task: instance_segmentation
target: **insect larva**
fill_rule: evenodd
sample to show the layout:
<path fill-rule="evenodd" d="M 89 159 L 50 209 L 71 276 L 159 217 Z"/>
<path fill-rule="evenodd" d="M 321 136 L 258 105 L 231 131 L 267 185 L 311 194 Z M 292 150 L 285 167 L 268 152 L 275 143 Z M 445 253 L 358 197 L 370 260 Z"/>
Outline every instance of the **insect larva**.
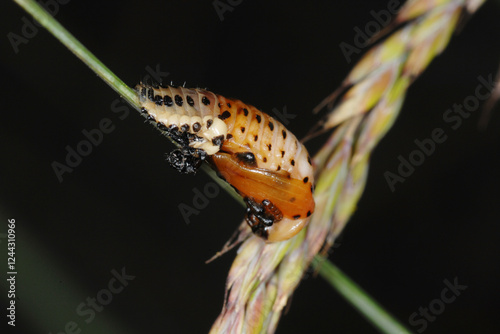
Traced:
<path fill-rule="evenodd" d="M 237 100 L 229 99 L 202 89 L 190 89 L 182 87 L 157 87 L 141 84 L 135 87 L 139 94 L 142 109 L 149 120 L 157 124 L 158 128 L 181 145 L 181 149 L 171 152 L 167 159 L 175 168 L 184 173 L 194 173 L 203 160 L 207 160 L 223 179 L 234 187 L 244 199 L 247 205 L 246 220 L 253 232 L 270 242 L 289 239 L 299 232 L 306 224 L 310 215 L 314 212 L 313 186 L 314 182 L 312 165 L 307 150 L 281 123 L 254 107 Z"/>

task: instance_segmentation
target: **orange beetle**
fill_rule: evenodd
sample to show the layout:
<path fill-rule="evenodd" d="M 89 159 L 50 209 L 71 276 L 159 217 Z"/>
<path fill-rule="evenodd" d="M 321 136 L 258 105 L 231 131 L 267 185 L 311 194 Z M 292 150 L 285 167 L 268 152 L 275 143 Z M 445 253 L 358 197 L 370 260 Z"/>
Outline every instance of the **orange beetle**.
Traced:
<path fill-rule="evenodd" d="M 149 120 L 157 124 L 158 128 L 182 146 L 168 155 L 167 159 L 172 166 L 183 173 L 194 173 L 204 159 L 208 161 L 221 178 L 233 186 L 244 199 L 247 205 L 246 220 L 253 232 L 269 242 L 286 240 L 297 234 L 306 224 L 315 207 L 313 196 L 313 170 L 307 150 L 281 123 L 257 109 L 238 100 L 229 99 L 201 89 L 192 89 L 171 86 L 163 87 L 140 84 L 135 88 L 139 93 L 142 110 Z"/>

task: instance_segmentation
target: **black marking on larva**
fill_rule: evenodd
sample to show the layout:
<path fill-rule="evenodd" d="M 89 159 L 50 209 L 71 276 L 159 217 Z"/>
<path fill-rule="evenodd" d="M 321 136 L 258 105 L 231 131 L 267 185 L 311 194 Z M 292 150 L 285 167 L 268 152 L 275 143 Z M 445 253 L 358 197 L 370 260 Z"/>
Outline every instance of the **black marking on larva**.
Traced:
<path fill-rule="evenodd" d="M 188 132 L 190 128 L 189 124 L 183 124 L 180 129 L 181 129 L 182 132 Z"/>
<path fill-rule="evenodd" d="M 308 176 L 307 178 L 306 176 L 303 180 L 304 183 L 307 183 L 309 180 Z"/>
<path fill-rule="evenodd" d="M 308 211 L 307 213 L 307 217 L 311 216 L 311 211 Z"/>
<path fill-rule="evenodd" d="M 163 123 L 162 122 L 158 122 L 157 125 L 158 128 L 163 131 L 168 131 L 168 127 Z"/>
<path fill-rule="evenodd" d="M 241 132 L 244 133 L 245 131 L 245 127 L 241 127 Z"/>
<path fill-rule="evenodd" d="M 148 89 L 147 95 L 148 93 L 148 99 L 151 101 L 153 101 L 154 97 L 154 90 L 152 89 Z"/>
<path fill-rule="evenodd" d="M 279 165 L 278 164 L 277 171 L 281 170 L 281 166 Z"/>
<path fill-rule="evenodd" d="M 178 126 L 174 124 L 170 124 L 172 125 L 169 125 L 168 130 L 171 132 L 178 131 Z"/>
<path fill-rule="evenodd" d="M 163 99 L 160 95 L 156 95 L 154 98 L 155 102 L 156 105 L 161 106 L 163 103 Z"/>
<path fill-rule="evenodd" d="M 210 105 L 210 101 L 205 95 L 202 99 L 202 103 L 207 106 Z"/>
<path fill-rule="evenodd" d="M 221 105 L 222 106 L 220 102 L 218 104 L 219 109 L 220 107 L 221 109 Z"/>
<path fill-rule="evenodd" d="M 207 129 L 209 129 L 213 123 L 213 121 L 214 120 L 210 119 L 208 120 L 207 121 Z"/>
<path fill-rule="evenodd" d="M 313 186 L 312 184 L 310 188 L 311 189 L 311 193 L 315 192 L 314 191 Z"/>
<path fill-rule="evenodd" d="M 254 141 L 257 141 L 258 139 L 258 135 L 255 135 L 254 137 Z"/>
<path fill-rule="evenodd" d="M 233 135 L 231 134 L 227 134 L 226 138 L 229 140 L 229 139 L 233 138 Z"/>
<path fill-rule="evenodd" d="M 260 115 L 256 115 L 257 122 L 260 123 L 261 123 L 261 116 Z"/>
<path fill-rule="evenodd" d="M 268 149 L 270 152 L 272 148 L 272 144 L 268 144 Z"/>
<path fill-rule="evenodd" d="M 146 97 L 147 90 L 144 86 L 141 90 L 141 97 L 144 98 Z"/>
<path fill-rule="evenodd" d="M 180 95 L 176 95 L 174 99 L 176 104 L 179 106 L 182 106 L 183 105 L 183 101 L 181 96 Z"/>
<path fill-rule="evenodd" d="M 148 115 L 147 118 L 148 121 L 152 122 L 156 122 L 156 120 L 154 116 L 150 115 Z"/>
<path fill-rule="evenodd" d="M 231 108 L 231 105 L 228 101 L 227 104 L 228 108 Z"/>
<path fill-rule="evenodd" d="M 236 153 L 236 156 L 238 160 L 242 162 L 246 165 L 253 167 L 257 167 L 255 156 L 252 152 L 243 152 L 239 153 Z"/>
<path fill-rule="evenodd" d="M 311 159 L 309 155 L 307 159 L 307 160 L 310 165 L 312 165 Z"/>
<path fill-rule="evenodd" d="M 271 131 L 275 130 L 274 129 L 274 124 L 272 122 L 268 122 L 270 123 L 268 124 Z"/>
<path fill-rule="evenodd" d="M 231 113 L 230 112 L 226 110 L 227 111 L 224 111 L 221 115 L 217 116 L 222 120 L 224 120 L 230 117 L 231 115 Z"/>
<path fill-rule="evenodd" d="M 294 197 L 290 198 L 290 202 L 292 202 L 292 203 L 296 201 L 296 199 L 297 198 Z"/>
<path fill-rule="evenodd" d="M 146 114 L 148 113 L 148 110 L 146 108 L 142 107 L 141 109 L 141 113 Z"/>
<path fill-rule="evenodd" d="M 192 126 L 194 132 L 197 132 L 201 130 L 201 124 L 199 122 L 195 122 Z"/>
<path fill-rule="evenodd" d="M 166 95 L 165 95 L 163 99 L 164 100 L 164 104 L 169 107 L 171 107 L 173 105 L 173 101 L 171 97 L 172 96 Z"/>
<path fill-rule="evenodd" d="M 247 109 L 245 108 L 243 108 L 244 114 L 246 116 L 248 116 L 248 112 L 249 113 Z"/>
<path fill-rule="evenodd" d="M 287 132 L 284 130 L 282 130 L 283 139 L 286 139 L 287 135 Z"/>
<path fill-rule="evenodd" d="M 265 156 L 263 159 L 264 164 L 265 163 L 267 162 L 267 158 Z"/>
<path fill-rule="evenodd" d="M 293 218 L 296 220 L 300 218 L 301 216 L 299 213 L 298 215 L 294 215 Z"/>
<path fill-rule="evenodd" d="M 194 101 L 191 96 L 188 95 L 186 98 L 186 100 L 189 106 L 192 106 L 190 107 L 194 106 Z"/>
<path fill-rule="evenodd" d="M 212 139 L 212 143 L 216 146 L 221 146 L 224 139 L 224 135 L 220 135 L 220 136 L 215 137 Z"/>
<path fill-rule="evenodd" d="M 291 165 L 294 166 L 295 166 L 295 160 L 292 159 L 291 161 Z"/>
<path fill-rule="evenodd" d="M 282 159 L 284 157 L 285 153 L 285 151 L 281 151 L 281 153 Z"/>

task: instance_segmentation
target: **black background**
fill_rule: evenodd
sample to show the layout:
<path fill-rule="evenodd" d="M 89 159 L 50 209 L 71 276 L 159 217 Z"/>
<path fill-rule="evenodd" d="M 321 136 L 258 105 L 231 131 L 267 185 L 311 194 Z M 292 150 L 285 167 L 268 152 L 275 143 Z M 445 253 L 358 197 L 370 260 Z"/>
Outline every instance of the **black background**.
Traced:
<path fill-rule="evenodd" d="M 17 333 L 59 333 L 68 321 L 76 321 L 84 333 L 119 332 L 207 333 L 222 307 L 225 279 L 235 252 L 207 265 L 203 262 L 217 252 L 243 218 L 243 209 L 223 191 L 186 225 L 177 207 L 181 203 L 191 204 L 194 187 L 200 189 L 211 180 L 202 172 L 194 177 L 179 175 L 164 162 L 164 154 L 174 147 L 132 110 L 123 121 L 110 108 L 117 95 L 45 30 L 41 30 L 15 53 L 6 36 L 10 31 L 20 35 L 25 13 L 13 3 L 2 1 L 0 16 L 1 43 L 0 78 L 3 106 L 0 115 L 0 213 L 0 234 L 6 231 L 8 217 L 17 219 Z M 478 130 L 479 109 L 455 131 L 441 119 L 445 111 L 474 93 L 479 76 L 495 75 L 500 57 L 499 4 L 490 1 L 475 15 L 444 52 L 412 86 L 397 122 L 374 152 L 366 191 L 330 259 L 413 331 L 421 328 L 408 325 L 408 316 L 440 296 L 446 278 L 469 287 L 427 327 L 425 333 L 492 333 L 500 331 L 497 315 L 499 308 L 499 162 L 498 106 L 487 131 Z M 275 1 L 244 1 L 220 20 L 210 1 L 72 1 L 60 7 L 55 17 L 128 85 L 133 86 L 146 74 L 147 65 L 170 73 L 166 80 L 192 87 L 204 87 L 226 96 L 239 98 L 266 111 L 287 106 L 287 112 L 298 115 L 288 126 L 300 138 L 317 119 L 309 111 L 339 85 L 354 63 L 348 64 L 339 47 L 340 42 L 353 43 L 354 29 L 374 20 L 369 11 L 386 9 L 387 1 Z M 288 313 L 282 319 L 277 333 L 367 333 L 376 331 L 321 278 L 308 274 L 295 293 Z M 428 138 L 435 127 L 444 129 L 448 139 L 392 193 L 383 176 L 385 171 L 396 172 L 399 154 L 406 157 L 416 148 L 413 140 Z M 81 131 L 95 129 L 103 118 L 111 119 L 115 128 L 60 184 L 51 166 L 54 161 L 64 162 L 67 144 L 74 148 L 84 137 Z M 74 312 L 77 306 L 107 286 L 113 269 L 123 268 L 136 278 L 88 324 Z M 5 243 L 2 239 L 1 256 L 2 326 L 6 323 Z M 321 139 L 310 142 L 313 154 Z"/>

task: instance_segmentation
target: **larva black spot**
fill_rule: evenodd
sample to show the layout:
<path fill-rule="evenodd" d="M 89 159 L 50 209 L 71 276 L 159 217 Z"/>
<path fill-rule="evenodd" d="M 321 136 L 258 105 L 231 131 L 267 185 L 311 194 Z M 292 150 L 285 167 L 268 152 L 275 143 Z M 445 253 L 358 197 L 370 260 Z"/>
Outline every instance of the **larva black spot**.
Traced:
<path fill-rule="evenodd" d="M 220 104 L 222 103 L 218 103 L 218 106 L 220 109 L 222 105 Z"/>
<path fill-rule="evenodd" d="M 207 129 L 210 128 L 213 123 L 213 121 L 214 120 L 210 119 L 208 120 L 207 121 Z"/>
<path fill-rule="evenodd" d="M 141 97 L 145 98 L 146 96 L 147 91 L 145 87 L 144 86 L 141 90 Z"/>
<path fill-rule="evenodd" d="M 151 115 L 148 115 L 147 118 L 147 120 L 152 122 L 156 122 L 155 117 Z"/>
<path fill-rule="evenodd" d="M 281 166 L 279 165 L 278 164 L 277 171 L 281 170 Z"/>
<path fill-rule="evenodd" d="M 270 144 L 268 144 L 268 150 L 271 151 L 272 147 L 272 145 Z"/>
<path fill-rule="evenodd" d="M 270 123 L 268 124 L 271 131 L 275 130 L 274 129 L 274 124 L 272 122 L 268 122 Z"/>
<path fill-rule="evenodd" d="M 281 151 L 281 153 L 282 159 L 284 157 L 285 153 L 285 151 Z"/>
<path fill-rule="evenodd" d="M 284 130 L 282 130 L 283 139 L 286 139 L 287 135 L 286 131 Z"/>
<path fill-rule="evenodd" d="M 267 158 L 265 156 L 263 159 L 263 162 L 267 162 Z"/>
<path fill-rule="evenodd" d="M 159 122 L 158 124 L 157 122 L 157 126 L 160 130 L 164 131 L 168 131 L 167 125 L 166 127 L 165 124 L 161 122 Z"/>
<path fill-rule="evenodd" d="M 163 99 L 164 100 L 164 104 L 169 107 L 171 107 L 173 105 L 173 101 L 171 97 L 169 95 L 165 95 Z"/>
<path fill-rule="evenodd" d="M 201 130 L 201 124 L 199 122 L 195 122 L 192 126 L 194 132 L 197 132 Z"/>
<path fill-rule="evenodd" d="M 306 176 L 303 180 L 304 183 L 307 183 L 309 180 L 308 176 L 307 178 Z"/>
<path fill-rule="evenodd" d="M 243 108 L 244 114 L 246 116 L 248 116 L 248 112 L 249 113 L 247 109 L 245 108 Z"/>
<path fill-rule="evenodd" d="M 300 218 L 302 216 L 300 215 L 294 215 L 293 217 L 295 220 Z"/>
<path fill-rule="evenodd" d="M 189 106 L 194 106 L 194 101 L 191 96 L 188 95 L 186 98 L 186 100 Z"/>
<path fill-rule="evenodd" d="M 295 160 L 292 159 L 291 161 L 291 165 L 294 166 L 295 166 Z"/>
<path fill-rule="evenodd" d="M 226 110 L 227 111 L 224 111 L 221 115 L 217 116 L 222 120 L 224 120 L 230 117 L 231 115 L 231 113 L 230 112 Z"/>
<path fill-rule="evenodd" d="M 229 140 L 229 139 L 233 138 L 233 135 L 231 134 L 227 134 L 226 138 Z"/>
<path fill-rule="evenodd" d="M 307 159 L 309 164 L 312 165 L 311 161 L 311 157 L 310 159 L 309 155 Z"/>
<path fill-rule="evenodd" d="M 250 152 L 243 152 L 239 153 L 236 153 L 236 157 L 241 161 L 247 165 L 254 167 L 256 167 L 257 166 L 254 154 Z"/>
<path fill-rule="evenodd" d="M 261 123 L 261 116 L 260 115 L 256 115 L 257 122 L 260 123 Z"/>
<path fill-rule="evenodd" d="M 241 127 L 241 132 L 244 133 L 245 131 L 245 127 Z"/>
<path fill-rule="evenodd" d="M 227 104 L 228 108 L 231 108 L 231 104 L 228 102 Z"/>
<path fill-rule="evenodd" d="M 181 131 L 184 132 L 185 132 L 189 131 L 190 127 L 189 124 L 183 124 L 181 127 Z"/>
<path fill-rule="evenodd" d="M 148 113 L 147 109 L 143 107 L 141 109 L 141 113 L 146 114 Z"/>
<path fill-rule="evenodd" d="M 152 89 L 148 89 L 147 95 L 148 93 L 148 99 L 151 101 L 153 101 L 154 97 L 154 90 Z"/>
<path fill-rule="evenodd" d="M 310 190 L 311 188 L 311 193 L 313 193 L 314 189 L 313 191 L 313 186 L 311 184 Z"/>
<path fill-rule="evenodd" d="M 163 99 L 160 95 L 156 95 L 154 98 L 155 102 L 156 105 L 161 106 L 163 103 Z"/>
<path fill-rule="evenodd" d="M 224 137 L 225 136 L 221 135 L 216 137 L 215 136 L 212 140 L 212 143 L 217 146 L 220 146 L 222 144 Z"/>
<path fill-rule="evenodd" d="M 290 198 L 290 202 L 292 202 L 292 203 L 296 201 L 296 199 L 297 198 L 294 197 Z"/>
<path fill-rule="evenodd" d="M 311 216 L 311 211 L 308 211 L 307 213 L 307 217 Z"/>
<path fill-rule="evenodd" d="M 183 105 L 183 101 L 181 96 L 180 95 L 176 95 L 174 99 L 175 99 L 175 103 L 179 106 L 182 106 Z"/>
<path fill-rule="evenodd" d="M 207 106 L 210 105 L 210 101 L 205 95 L 202 99 L 202 103 Z"/>
<path fill-rule="evenodd" d="M 254 141 L 257 141 L 258 139 L 258 135 L 255 135 L 254 137 Z"/>

